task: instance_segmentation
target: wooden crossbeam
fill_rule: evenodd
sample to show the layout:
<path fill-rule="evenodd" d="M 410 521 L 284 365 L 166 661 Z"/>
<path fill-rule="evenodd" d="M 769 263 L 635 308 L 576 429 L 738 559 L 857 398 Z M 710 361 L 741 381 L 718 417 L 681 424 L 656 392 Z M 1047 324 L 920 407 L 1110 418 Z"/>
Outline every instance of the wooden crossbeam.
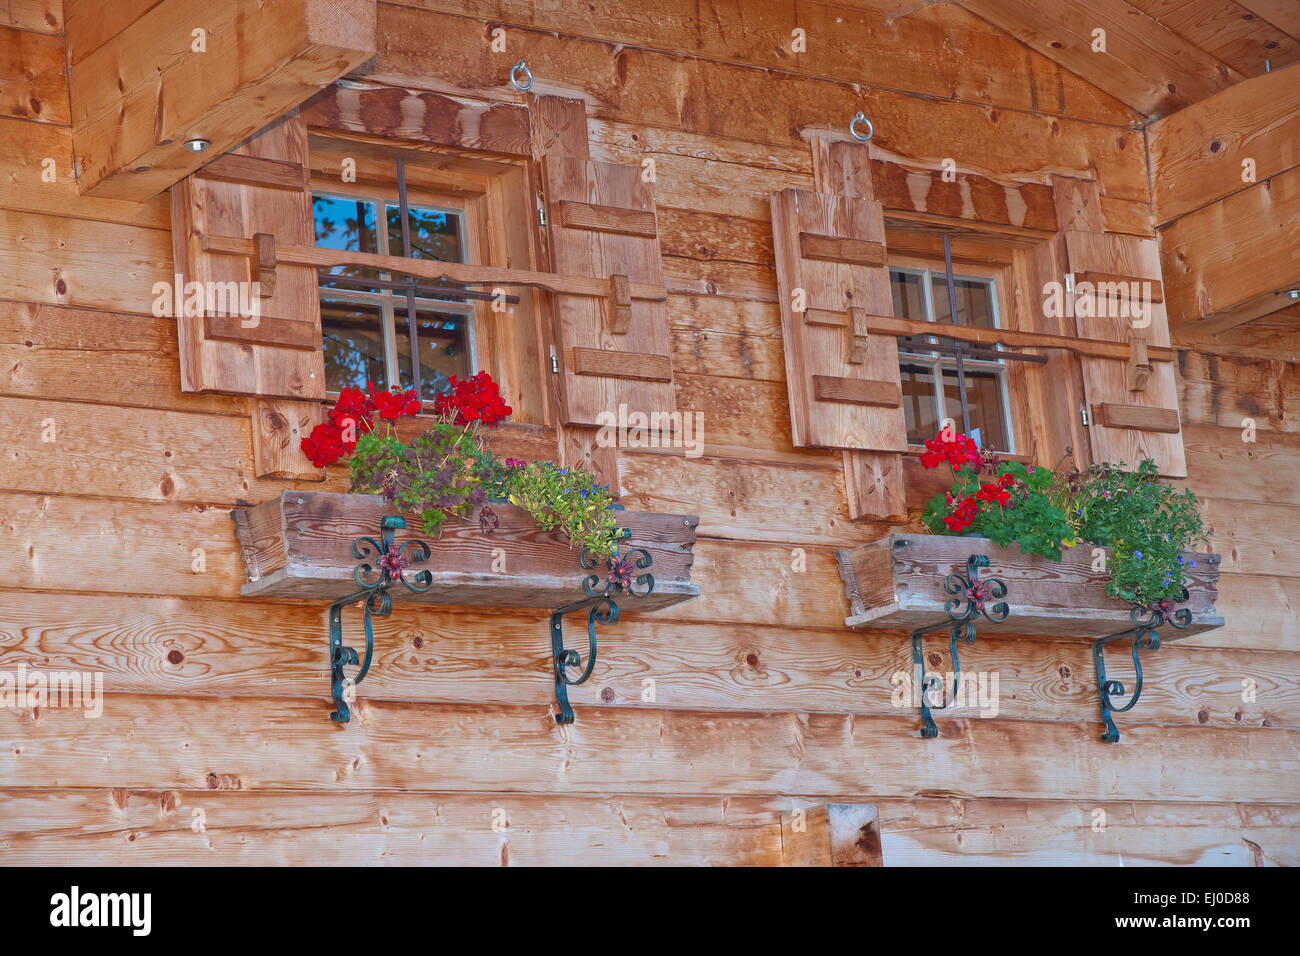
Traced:
<path fill-rule="evenodd" d="M 435 280 L 442 279 L 468 285 L 509 285 L 536 288 L 558 294 L 583 296 L 611 301 L 616 309 L 620 306 L 621 284 L 594 277 L 561 275 L 516 269 L 400 257 L 300 245 L 282 244 L 275 248 L 275 261 L 279 263 L 328 268 L 347 265 L 365 267 Z M 257 249 L 253 240 L 224 236 L 204 236 L 203 251 L 244 257 L 257 262 Z M 629 308 L 631 300 L 662 302 L 668 300 L 665 287 L 645 283 L 627 282 L 627 298 L 623 301 Z"/>
<path fill-rule="evenodd" d="M 1003 329 L 991 329 L 952 325 L 874 315 L 867 316 L 870 333 L 906 336 L 931 335 L 989 346 L 1000 344 L 1008 347 L 1025 348 L 1055 348 L 1093 357 L 1117 359 L 1127 362 L 1131 359 L 1130 343 L 1090 339 L 1077 339 L 1064 336 Z M 1174 348 L 1146 345 L 1149 361 L 1173 362 L 1175 358 Z"/>

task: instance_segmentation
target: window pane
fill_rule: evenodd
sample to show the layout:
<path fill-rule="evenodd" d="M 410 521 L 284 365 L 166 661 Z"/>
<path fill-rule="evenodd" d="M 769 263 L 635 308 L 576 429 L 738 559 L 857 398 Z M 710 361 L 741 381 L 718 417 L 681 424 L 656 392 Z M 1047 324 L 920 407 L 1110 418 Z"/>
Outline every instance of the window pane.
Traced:
<path fill-rule="evenodd" d="M 895 317 L 927 322 L 922 275 L 892 270 L 890 276 L 893 299 L 893 313 Z M 899 350 L 916 354 L 933 354 L 921 347 L 928 337 L 913 337 L 899 338 L 898 343 Z"/>
<path fill-rule="evenodd" d="M 936 435 L 939 429 L 935 388 L 934 370 L 923 365 L 905 362 L 901 366 L 901 382 L 908 440 L 909 444 L 920 444 Z"/>
<path fill-rule="evenodd" d="M 321 309 L 326 388 L 331 391 L 341 391 L 344 387 L 354 386 L 365 389 L 367 382 L 373 382 L 378 390 L 387 388 L 388 377 L 386 371 L 382 331 L 382 314 L 379 306 L 363 305 L 321 299 Z"/>
<path fill-rule="evenodd" d="M 461 313 L 420 310 L 417 314 L 416 327 L 420 364 L 419 370 L 422 398 L 427 401 L 437 392 L 447 390 L 449 375 L 466 378 L 473 373 L 467 321 L 469 316 Z M 404 308 L 397 313 L 397 348 L 402 387 L 407 389 L 413 385 L 411 374 L 411 341 Z"/>
<path fill-rule="evenodd" d="M 968 367 L 965 371 L 969 415 L 972 433 L 978 428 L 981 447 L 996 451 L 1009 452 L 1013 450 L 1008 437 L 1009 431 L 1003 417 L 1002 388 L 1001 374 L 995 372 Z M 945 367 L 944 380 L 947 415 L 960 425 L 962 421 L 960 395 L 955 369 Z"/>
<path fill-rule="evenodd" d="M 379 252 L 376 219 L 377 213 L 375 204 L 368 201 L 313 195 L 313 212 L 315 227 L 315 242 L 318 247 L 375 254 Z M 322 274 L 321 287 L 376 292 L 378 288 L 368 288 L 356 283 L 329 282 L 325 275 L 337 275 L 374 278 L 378 276 L 377 270 L 352 266 L 337 266 Z"/>
<path fill-rule="evenodd" d="M 464 262 L 459 216 L 453 213 L 407 205 L 412 258 L 429 259 L 445 262 Z M 387 209 L 387 224 L 390 255 L 401 255 L 403 250 L 400 208 L 397 204 L 388 204 Z"/>
<path fill-rule="evenodd" d="M 993 307 L 990 282 L 982 280 L 954 277 L 954 290 L 957 309 L 956 321 L 951 319 L 946 279 L 943 273 L 931 273 L 932 289 L 932 298 L 936 322 L 985 328 L 994 328 Z"/>

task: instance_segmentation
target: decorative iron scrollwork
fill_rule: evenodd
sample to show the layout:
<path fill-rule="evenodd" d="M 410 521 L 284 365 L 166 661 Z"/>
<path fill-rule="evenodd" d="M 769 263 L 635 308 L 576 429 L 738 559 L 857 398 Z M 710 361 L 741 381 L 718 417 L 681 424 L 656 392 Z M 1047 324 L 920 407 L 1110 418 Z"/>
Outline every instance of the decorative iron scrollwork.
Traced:
<path fill-rule="evenodd" d="M 427 544 L 417 539 L 411 539 L 398 546 L 393 539 L 395 531 L 406 527 L 405 518 L 398 516 L 383 516 L 380 541 L 368 536 L 358 537 L 351 546 L 352 557 L 363 562 L 353 570 L 353 577 L 360 590 L 334 602 L 329 610 L 329 635 L 332 693 L 336 708 L 330 715 L 331 721 L 350 722 L 350 690 L 364 679 L 370 667 L 373 654 L 373 616 L 387 616 L 391 613 L 392 599 L 389 590 L 395 580 L 414 593 L 426 591 L 432 586 L 432 574 L 425 568 L 407 576 L 402 573 L 412 564 L 427 562 L 431 552 Z M 356 650 L 342 643 L 342 608 L 362 600 L 365 638 L 364 659 L 360 658 Z M 361 664 L 356 677 L 346 677 L 343 667 Z"/>
<path fill-rule="evenodd" d="M 1010 614 L 1009 604 L 1002 600 L 1008 594 L 1006 584 L 999 578 L 979 579 L 979 569 L 989 567 L 989 557 L 972 553 L 968 558 L 966 576 L 955 572 L 947 575 L 944 584 L 945 593 L 953 596 L 944 605 L 949 620 L 915 630 L 912 635 L 912 652 L 916 687 L 919 693 L 919 709 L 923 724 L 921 734 L 922 738 L 935 738 L 940 734 L 930 712 L 929 702 L 941 693 L 939 708 L 946 708 L 956 700 L 960 686 L 961 675 L 957 643 L 973 644 L 976 638 L 975 620 L 982 616 L 993 624 L 1004 622 Z M 951 697 L 942 679 L 938 674 L 926 676 L 924 672 L 923 634 L 946 628 L 950 628 L 950 653 L 953 670 L 953 687 Z"/>
<path fill-rule="evenodd" d="M 654 577 L 650 573 L 634 574 L 652 567 L 652 557 L 646 549 L 638 547 L 614 555 L 607 560 L 608 573 L 593 572 L 581 583 L 586 599 L 559 608 L 550 615 L 550 629 L 557 704 L 560 708 L 554 719 L 560 724 L 572 724 L 575 716 L 568 698 L 567 687 L 583 683 L 592 675 L 597 655 L 596 623 L 608 626 L 618 623 L 619 607 L 614 597 L 621 594 L 642 598 L 654 591 Z M 563 615 L 587 609 L 588 650 L 585 665 L 579 651 L 564 648 L 562 625 Z M 601 563 L 585 548 L 578 559 L 583 570 L 593 570 Z M 624 539 L 630 536 L 630 529 L 623 529 Z M 577 671 L 577 676 L 570 676 L 570 670 Z"/>
<path fill-rule="evenodd" d="M 1160 645 L 1159 628 L 1166 625 L 1185 630 L 1191 623 L 1193 613 L 1186 607 L 1173 610 L 1173 605 L 1187 602 L 1189 595 L 1187 589 L 1182 587 L 1176 601 L 1165 601 L 1153 607 L 1134 606 L 1130 612 L 1130 619 L 1134 627 L 1094 642 L 1093 653 L 1101 714 L 1106 729 L 1101 736 L 1103 742 L 1117 742 L 1120 736 L 1110 715 L 1131 710 L 1139 700 L 1143 686 L 1143 674 L 1139 651 L 1156 651 Z M 1134 689 L 1128 701 L 1121 706 L 1116 706 L 1115 699 L 1125 697 L 1126 689 L 1122 682 L 1107 678 L 1103 654 L 1105 645 L 1132 637 L 1132 657 L 1135 673 Z"/>

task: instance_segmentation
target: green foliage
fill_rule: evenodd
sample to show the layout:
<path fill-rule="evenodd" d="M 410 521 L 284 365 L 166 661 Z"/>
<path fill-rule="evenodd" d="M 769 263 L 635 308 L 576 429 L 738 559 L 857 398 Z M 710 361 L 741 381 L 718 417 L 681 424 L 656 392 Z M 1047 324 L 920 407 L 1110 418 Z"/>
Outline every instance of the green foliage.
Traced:
<path fill-rule="evenodd" d="M 1081 538 L 1111 548 L 1109 595 L 1147 606 L 1161 600 L 1176 600 L 1187 581 L 1186 573 L 1195 561 L 1182 555 L 1208 539 L 1195 496 L 1189 489 L 1178 491 L 1159 481 L 1155 463 L 1147 458 L 1132 472 L 1124 471 L 1124 464 L 1093 466 L 1085 472 L 1072 471 L 1065 479 L 1067 487 L 1073 479 L 1072 497 Z"/>
<path fill-rule="evenodd" d="M 935 441 L 932 462 L 948 461 L 955 480 L 950 491 L 929 500 L 922 517 L 928 528 L 939 534 L 979 533 L 1003 547 L 1015 541 L 1023 551 L 1061 561 L 1062 549 L 1083 542 L 1112 548 L 1107 589 L 1108 595 L 1145 606 L 1179 599 L 1195 561 L 1184 554 L 1208 539 L 1194 494 L 1189 490 L 1178 491 L 1160 481 L 1155 463 L 1147 458 L 1133 471 L 1126 471 L 1123 463 L 1057 471 L 976 455 L 958 467 L 950 460 L 965 461 L 959 443 Z"/>
<path fill-rule="evenodd" d="M 436 424 L 407 445 L 391 434 L 383 437 L 370 433 L 360 436 L 349 464 L 352 476 L 351 491 L 358 493 L 379 493 L 402 511 L 420 514 L 425 534 L 438 537 L 448 517 L 467 519 L 487 501 L 486 487 L 493 470 L 471 436 L 471 429 L 444 424 Z"/>
<path fill-rule="evenodd" d="M 607 558 L 616 553 L 623 532 L 617 527 L 612 497 L 607 485 L 598 485 L 591 473 L 577 469 L 562 469 L 550 462 L 511 462 L 493 476 L 491 485 L 493 497 L 503 498 L 529 512 L 544 530 L 561 530 L 569 537 L 571 548 L 588 548 L 594 557 Z"/>

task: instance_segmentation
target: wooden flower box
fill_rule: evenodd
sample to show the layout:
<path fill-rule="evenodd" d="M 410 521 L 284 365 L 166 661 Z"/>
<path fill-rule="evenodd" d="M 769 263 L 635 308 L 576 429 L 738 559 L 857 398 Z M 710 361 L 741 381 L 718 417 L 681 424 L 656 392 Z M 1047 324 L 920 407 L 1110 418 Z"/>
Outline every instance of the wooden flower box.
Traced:
<path fill-rule="evenodd" d="M 1132 604 L 1106 596 L 1106 574 L 1093 570 L 1094 550 L 1090 545 L 1065 550 L 1060 563 L 1035 555 L 1024 555 L 1016 545 L 1004 549 L 985 538 L 895 533 L 884 539 L 836 554 L 850 606 L 848 627 L 912 631 L 948 620 L 944 605 L 952 595 L 943 590 L 948 573 L 966 574 L 969 555 L 986 555 L 990 565 L 979 573 L 980 579 L 1000 578 L 1006 585 L 1010 616 L 1001 624 L 980 619 L 979 632 L 1028 634 L 1052 637 L 1097 639 L 1130 629 Z M 1187 629 L 1168 629 L 1168 637 L 1181 637 L 1221 627 L 1225 621 L 1215 613 L 1220 562 L 1218 554 L 1188 553 L 1187 558 L 1197 563 L 1190 571 L 1189 600 L 1183 605 L 1193 613 Z"/>
<path fill-rule="evenodd" d="M 415 537 L 428 543 L 431 557 L 403 572 L 407 577 L 427 569 L 434 579 L 431 588 L 418 594 L 396 586 L 389 591 L 394 600 L 435 604 L 554 609 L 584 597 L 581 583 L 588 574 L 606 572 L 605 564 L 585 571 L 565 535 L 540 530 L 529 513 L 508 504 L 493 505 L 501 524 L 485 535 L 474 522 L 449 522 L 438 539 L 423 534 L 418 516 L 407 516 L 408 529 L 395 532 L 397 545 Z M 240 590 L 243 596 L 279 600 L 336 600 L 358 589 L 352 573 L 360 562 L 350 551 L 355 540 L 366 535 L 378 540 L 382 517 L 398 513 L 379 496 L 285 490 L 277 499 L 232 511 L 247 580 Z M 653 593 L 627 602 L 626 612 L 657 610 L 696 597 L 700 589 L 690 579 L 698 517 L 620 511 L 617 523 L 632 532 L 624 548 L 644 547 L 652 557 Z"/>

